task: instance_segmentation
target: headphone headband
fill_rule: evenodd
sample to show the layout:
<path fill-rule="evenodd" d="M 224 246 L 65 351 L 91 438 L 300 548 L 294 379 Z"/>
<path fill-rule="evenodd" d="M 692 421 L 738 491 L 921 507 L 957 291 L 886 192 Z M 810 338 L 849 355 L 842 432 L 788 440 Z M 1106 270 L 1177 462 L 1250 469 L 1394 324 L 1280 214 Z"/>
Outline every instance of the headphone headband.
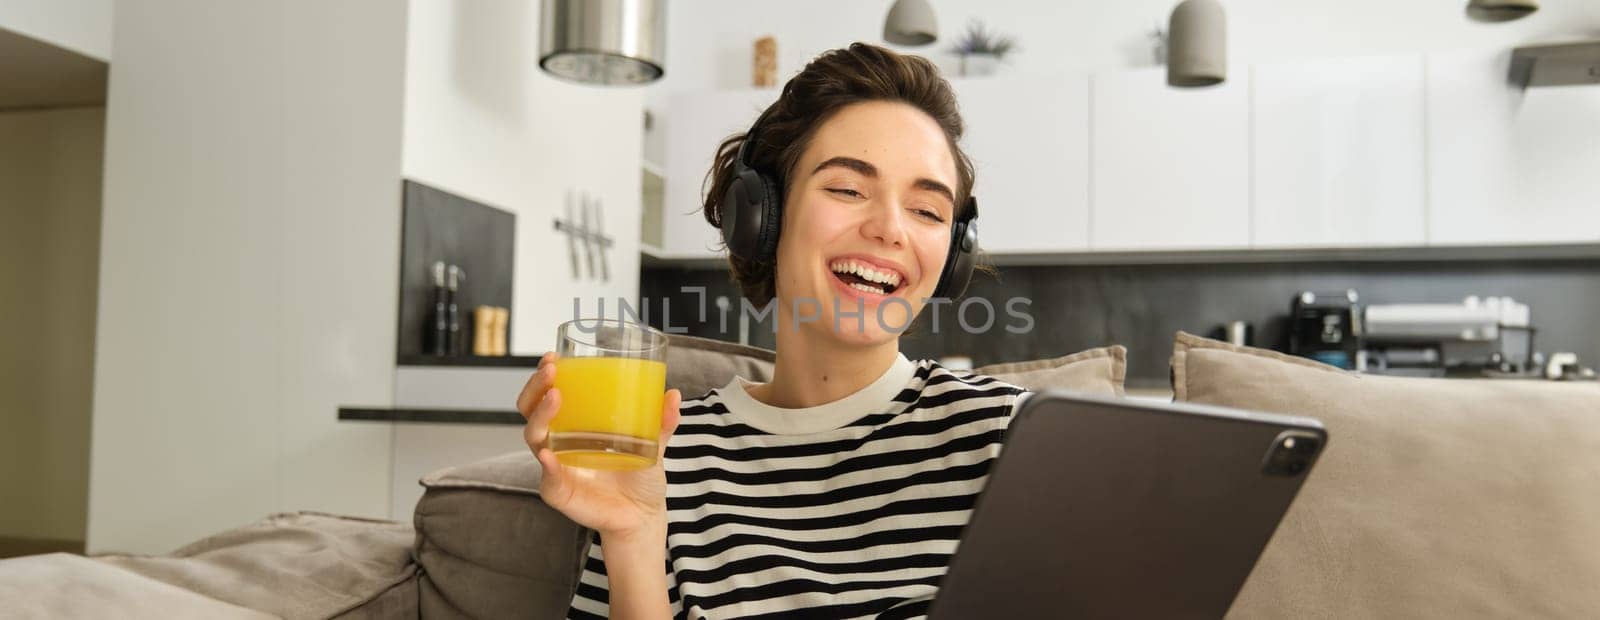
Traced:
<path fill-rule="evenodd" d="M 736 164 L 743 168 L 751 168 L 749 157 L 755 137 L 757 127 L 753 126 L 746 134 L 741 143 L 736 160 Z"/>
<path fill-rule="evenodd" d="M 736 164 L 742 169 L 754 170 L 754 166 L 750 158 L 756 141 L 758 132 L 770 114 L 772 108 L 770 107 L 763 111 L 752 124 L 742 140 L 736 160 Z"/>

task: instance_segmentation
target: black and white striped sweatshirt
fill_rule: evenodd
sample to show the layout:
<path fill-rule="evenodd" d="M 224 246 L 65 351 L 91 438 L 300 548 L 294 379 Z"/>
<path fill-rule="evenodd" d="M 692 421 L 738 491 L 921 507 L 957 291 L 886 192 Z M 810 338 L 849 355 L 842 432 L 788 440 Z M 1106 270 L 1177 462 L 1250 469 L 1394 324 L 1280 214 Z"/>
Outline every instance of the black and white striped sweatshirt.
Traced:
<path fill-rule="evenodd" d="M 933 361 L 910 362 L 902 356 L 878 379 L 858 392 L 834 402 L 807 409 L 780 409 L 752 399 L 740 379 L 681 406 L 682 419 L 666 450 L 668 526 L 667 578 L 674 615 L 679 618 L 734 618 L 805 611 L 806 616 L 908 618 L 925 615 L 995 458 L 1022 389 L 989 377 L 944 368 Z M 608 615 L 608 585 L 599 536 L 591 547 L 568 617 L 593 618 Z"/>

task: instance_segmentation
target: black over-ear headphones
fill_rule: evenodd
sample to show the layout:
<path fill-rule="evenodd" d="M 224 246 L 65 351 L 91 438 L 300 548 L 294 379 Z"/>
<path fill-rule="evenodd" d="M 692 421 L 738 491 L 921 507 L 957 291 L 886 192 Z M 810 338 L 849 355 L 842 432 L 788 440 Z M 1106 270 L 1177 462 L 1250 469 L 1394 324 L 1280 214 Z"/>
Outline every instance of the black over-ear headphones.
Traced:
<path fill-rule="evenodd" d="M 735 177 L 728 188 L 720 205 L 719 220 L 723 239 L 730 253 L 738 258 L 769 264 L 775 259 L 782 213 L 782 188 L 774 177 L 755 169 L 748 161 L 760 123 L 760 119 L 745 136 L 734 164 Z M 978 247 L 975 220 L 978 214 L 976 198 L 969 197 L 966 207 L 955 220 L 944 268 L 933 294 L 935 298 L 957 298 L 965 292 L 975 266 Z"/>

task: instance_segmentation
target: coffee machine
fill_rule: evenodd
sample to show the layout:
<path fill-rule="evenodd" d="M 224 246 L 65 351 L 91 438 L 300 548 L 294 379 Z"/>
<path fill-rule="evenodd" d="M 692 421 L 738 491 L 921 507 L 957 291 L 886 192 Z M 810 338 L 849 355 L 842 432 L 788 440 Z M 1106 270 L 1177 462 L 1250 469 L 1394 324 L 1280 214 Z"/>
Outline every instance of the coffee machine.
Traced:
<path fill-rule="evenodd" d="M 1481 376 L 1487 373 L 1520 375 L 1539 370 L 1533 348 L 1534 328 L 1530 325 L 1530 308 L 1509 297 L 1469 297 L 1456 304 L 1372 304 L 1365 309 L 1365 339 L 1373 372 L 1422 376 Z"/>
<path fill-rule="evenodd" d="M 1345 291 L 1332 293 L 1305 291 L 1298 293 L 1292 302 L 1288 328 L 1288 350 L 1290 354 L 1309 358 L 1337 367 L 1352 370 L 1365 370 L 1365 359 L 1363 353 L 1363 316 L 1358 294 L 1353 288 Z"/>

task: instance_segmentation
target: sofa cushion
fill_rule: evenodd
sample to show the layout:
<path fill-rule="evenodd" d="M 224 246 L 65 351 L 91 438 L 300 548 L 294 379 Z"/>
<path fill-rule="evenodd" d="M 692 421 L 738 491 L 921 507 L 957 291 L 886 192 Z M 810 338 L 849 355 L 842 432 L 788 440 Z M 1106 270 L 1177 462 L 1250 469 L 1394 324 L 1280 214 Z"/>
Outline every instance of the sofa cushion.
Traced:
<path fill-rule="evenodd" d="M 422 478 L 425 494 L 416 507 L 417 557 L 425 575 L 420 585 L 423 616 L 470 617 L 558 617 L 564 614 L 573 595 L 589 539 L 588 532 L 538 500 L 540 466 L 528 451 L 520 451 L 485 460 L 444 469 Z M 698 338 L 671 336 L 668 358 L 668 385 L 682 389 L 687 399 L 699 385 L 699 394 L 727 384 L 736 374 L 757 382 L 771 379 L 772 351 Z M 975 370 L 1029 389 L 1061 388 L 1105 394 L 1121 394 L 1126 352 L 1122 347 L 1106 347 L 1054 359 L 986 367 Z"/>
<path fill-rule="evenodd" d="M 269 620 L 275 616 L 218 600 L 92 559 L 63 552 L 0 560 L 0 617 L 23 619 L 45 619 L 158 618 L 208 620 Z"/>
<path fill-rule="evenodd" d="M 667 387 L 679 389 L 686 400 L 696 398 L 714 389 L 724 386 L 737 375 L 754 382 L 770 381 L 776 356 L 774 351 L 705 338 L 669 334 Z M 1094 393 L 1122 395 L 1126 369 L 1126 349 L 1121 346 L 1106 346 L 1056 358 L 990 365 L 974 369 L 976 373 L 991 376 L 1029 390 L 1056 388 Z"/>
<path fill-rule="evenodd" d="M 1097 394 L 1123 396 L 1126 367 L 1126 349 L 1118 345 L 1087 350 L 1058 358 L 992 365 L 976 368 L 975 373 L 990 376 L 1019 387 L 1035 391 L 1047 389 L 1064 389 Z"/>
<path fill-rule="evenodd" d="M 666 387 L 679 389 L 685 400 L 696 398 L 725 385 L 736 376 L 759 382 L 765 382 L 771 377 L 775 355 L 771 350 L 704 338 L 682 335 L 668 335 Z"/>
<path fill-rule="evenodd" d="M 421 584 L 426 577 L 419 569 L 408 578 L 355 607 L 333 617 L 332 620 L 382 620 L 417 619 L 421 617 L 420 604 L 420 592 Z"/>
<path fill-rule="evenodd" d="M 422 478 L 425 494 L 416 506 L 417 557 L 426 575 L 420 594 L 423 617 L 530 618 L 563 618 L 576 588 L 579 566 L 587 545 L 587 531 L 537 499 L 541 468 L 529 451 L 519 451 L 479 462 L 448 468 Z"/>
<path fill-rule="evenodd" d="M 1328 447 L 1237 598 L 1230 616 L 1242 618 L 1513 617 L 1600 617 L 1600 448 L 1600 385 L 1536 381 L 1398 378 L 1358 374 L 1274 352 L 1236 346 L 1179 333 L 1171 362 L 1176 400 L 1315 417 L 1323 422 L 1330 434 Z"/>
<path fill-rule="evenodd" d="M 101 555 L 96 560 L 223 601 L 290 619 L 330 618 L 359 610 L 364 605 L 378 599 L 386 608 L 405 607 L 404 596 L 418 569 L 411 556 L 415 536 L 411 527 L 405 523 L 306 512 L 275 514 L 255 523 L 207 537 L 164 556 Z"/>

